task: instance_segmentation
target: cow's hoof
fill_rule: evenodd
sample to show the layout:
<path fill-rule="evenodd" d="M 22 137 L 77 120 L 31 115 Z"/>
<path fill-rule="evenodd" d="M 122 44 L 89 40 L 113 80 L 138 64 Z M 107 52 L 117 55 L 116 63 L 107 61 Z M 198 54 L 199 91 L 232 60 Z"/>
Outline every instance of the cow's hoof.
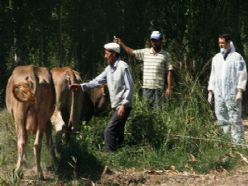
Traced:
<path fill-rule="evenodd" d="M 20 180 L 21 179 L 23 178 L 23 172 L 19 169 L 17 170 L 13 170 L 12 174 L 13 172 L 12 177 L 13 183 L 18 183 Z"/>

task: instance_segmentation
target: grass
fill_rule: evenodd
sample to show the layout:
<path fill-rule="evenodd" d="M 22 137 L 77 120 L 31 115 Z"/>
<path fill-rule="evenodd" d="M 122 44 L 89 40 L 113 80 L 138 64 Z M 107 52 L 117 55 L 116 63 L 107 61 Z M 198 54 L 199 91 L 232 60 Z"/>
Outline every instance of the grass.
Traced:
<path fill-rule="evenodd" d="M 104 167 L 107 166 L 112 170 L 120 170 L 128 168 L 147 169 L 175 169 L 179 171 L 193 171 L 205 173 L 211 170 L 216 170 L 231 169 L 241 164 L 240 157 L 234 152 L 239 152 L 247 156 L 248 152 L 246 148 L 241 148 L 231 145 L 229 136 L 224 136 L 217 125 L 211 109 L 207 102 L 202 89 L 197 83 L 187 80 L 185 84 L 180 84 L 174 92 L 170 99 L 164 100 L 161 111 L 151 110 L 147 110 L 140 99 L 137 92 L 134 97 L 134 106 L 126 125 L 124 146 L 114 154 L 107 154 L 101 151 L 104 144 L 103 139 L 103 135 L 104 129 L 110 117 L 108 116 L 102 116 L 98 118 L 94 118 L 87 124 L 82 125 L 78 134 L 70 139 L 68 143 L 63 143 L 58 151 L 59 163 L 59 172 L 51 171 L 51 179 L 45 181 L 51 185 L 57 185 L 60 183 L 67 185 L 79 184 L 84 185 L 90 185 L 92 180 L 94 182 L 99 182 Z M 15 131 L 13 122 L 5 109 L 0 112 L 0 124 L 1 128 L 0 143 L 0 185 L 5 185 L 18 183 L 18 180 L 14 180 L 12 174 L 16 161 L 16 148 Z M 42 156 L 42 165 L 44 170 L 47 171 L 51 161 L 50 157 L 45 145 L 43 145 Z M 32 147 L 33 137 L 31 137 L 27 148 L 29 163 L 29 168 L 34 166 Z M 37 185 L 45 183 L 36 181 Z"/>

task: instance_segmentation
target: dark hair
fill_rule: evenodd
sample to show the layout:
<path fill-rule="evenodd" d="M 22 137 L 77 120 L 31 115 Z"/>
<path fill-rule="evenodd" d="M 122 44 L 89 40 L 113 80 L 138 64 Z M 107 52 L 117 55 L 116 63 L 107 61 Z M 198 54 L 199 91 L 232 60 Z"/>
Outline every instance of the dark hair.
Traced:
<path fill-rule="evenodd" d="M 120 54 L 121 53 L 118 53 L 113 50 L 107 50 L 111 52 L 111 53 L 115 53 L 116 58 L 119 58 Z"/>
<path fill-rule="evenodd" d="M 231 36 L 228 34 L 221 34 L 220 33 L 219 38 L 224 38 L 226 42 L 232 41 L 231 40 Z"/>
<path fill-rule="evenodd" d="M 116 51 L 109 49 L 104 49 L 112 53 L 115 53 L 117 58 L 118 57 L 121 56 L 119 55 L 121 54 L 116 52 Z"/>

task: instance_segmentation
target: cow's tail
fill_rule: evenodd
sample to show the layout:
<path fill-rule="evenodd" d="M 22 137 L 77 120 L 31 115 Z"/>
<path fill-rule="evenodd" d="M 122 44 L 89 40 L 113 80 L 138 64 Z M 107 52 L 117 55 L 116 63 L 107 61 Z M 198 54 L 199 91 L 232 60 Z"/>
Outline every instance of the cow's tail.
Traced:
<path fill-rule="evenodd" d="M 73 91 L 72 90 L 70 94 L 71 96 L 71 105 L 69 119 L 68 124 L 67 124 L 70 129 L 72 129 L 74 127 L 75 121 L 75 92 Z M 74 74 L 71 74 L 70 77 L 69 85 L 73 84 L 74 82 L 75 84 L 75 78 Z"/>
<path fill-rule="evenodd" d="M 72 91 L 70 92 L 71 100 L 71 105 L 69 119 L 67 126 L 71 129 L 74 130 L 77 128 L 77 122 L 79 122 L 75 120 L 78 120 L 78 116 L 77 109 L 82 110 L 76 106 L 78 106 L 78 105 L 77 101 L 76 101 L 79 96 L 80 96 L 78 92 L 79 91 L 81 90 L 76 90 L 78 91 Z M 76 72 L 77 71 L 72 71 L 68 77 L 67 75 L 68 79 L 68 84 L 70 85 L 75 83 L 79 83 L 78 82 L 79 77 L 81 79 L 79 74 L 75 74 Z"/>
<path fill-rule="evenodd" d="M 26 102 L 34 104 L 35 102 L 35 96 L 32 89 L 28 83 L 18 83 L 13 86 L 13 94 L 16 99 L 21 102 Z"/>
<path fill-rule="evenodd" d="M 36 115 L 34 107 L 29 107 L 28 112 L 27 110 L 26 125 L 26 130 L 30 132 L 32 133 L 30 134 L 35 134 L 37 130 L 37 115 Z"/>

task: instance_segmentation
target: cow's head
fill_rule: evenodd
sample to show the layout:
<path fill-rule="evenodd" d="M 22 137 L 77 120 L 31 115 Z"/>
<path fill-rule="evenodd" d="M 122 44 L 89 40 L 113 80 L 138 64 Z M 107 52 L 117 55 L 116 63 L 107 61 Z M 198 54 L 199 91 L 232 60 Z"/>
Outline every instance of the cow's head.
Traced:
<path fill-rule="evenodd" d="M 106 95 L 105 86 L 99 86 L 101 87 L 94 88 L 89 90 L 89 95 L 93 105 L 94 109 L 94 115 L 97 115 L 104 111 L 106 107 L 107 103 Z"/>

